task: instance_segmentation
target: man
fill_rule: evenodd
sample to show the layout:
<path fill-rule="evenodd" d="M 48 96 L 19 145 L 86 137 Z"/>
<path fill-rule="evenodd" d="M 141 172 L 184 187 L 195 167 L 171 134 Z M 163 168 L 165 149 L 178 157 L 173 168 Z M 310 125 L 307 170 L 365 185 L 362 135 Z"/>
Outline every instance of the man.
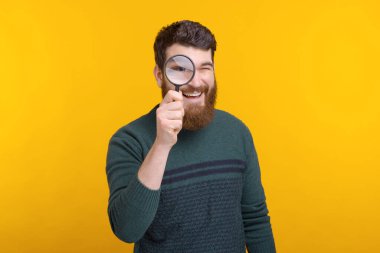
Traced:
<path fill-rule="evenodd" d="M 248 128 L 239 120 L 230 114 L 214 108 L 216 97 L 216 84 L 214 72 L 214 53 L 216 49 L 216 42 L 214 36 L 207 28 L 196 22 L 188 21 L 180 21 L 163 28 L 157 36 L 154 46 L 156 64 L 154 74 L 158 84 L 162 90 L 163 101 L 147 114 L 118 130 L 110 140 L 106 169 L 110 192 L 108 213 L 112 229 L 116 236 L 124 242 L 135 242 L 134 252 L 221 252 L 236 253 L 245 252 L 246 246 L 249 252 L 271 253 L 276 251 L 263 188 L 261 182 L 259 165 L 252 138 Z M 193 61 L 195 68 L 194 78 L 186 85 L 181 86 L 179 92 L 174 90 L 174 85 L 169 82 L 164 72 L 165 61 L 174 55 L 185 55 Z"/>

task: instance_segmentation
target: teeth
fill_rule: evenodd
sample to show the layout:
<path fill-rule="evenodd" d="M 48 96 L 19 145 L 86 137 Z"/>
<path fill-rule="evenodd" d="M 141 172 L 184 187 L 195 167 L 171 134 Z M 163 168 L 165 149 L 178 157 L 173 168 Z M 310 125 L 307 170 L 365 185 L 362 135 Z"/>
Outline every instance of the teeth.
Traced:
<path fill-rule="evenodd" d="M 201 95 L 201 92 L 198 92 L 194 93 L 182 93 L 186 96 L 195 97 Z"/>

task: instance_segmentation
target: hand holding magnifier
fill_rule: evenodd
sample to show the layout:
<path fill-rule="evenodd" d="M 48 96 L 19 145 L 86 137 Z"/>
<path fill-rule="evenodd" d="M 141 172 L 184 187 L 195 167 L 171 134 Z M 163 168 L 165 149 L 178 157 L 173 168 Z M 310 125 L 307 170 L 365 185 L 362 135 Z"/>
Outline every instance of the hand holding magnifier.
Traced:
<path fill-rule="evenodd" d="M 175 86 L 175 89 L 178 93 L 180 86 L 190 83 L 193 78 L 195 74 L 195 66 L 192 60 L 188 57 L 184 55 L 175 55 L 171 57 L 165 62 L 164 68 L 164 72 L 166 77 L 169 81 L 171 83 Z"/>

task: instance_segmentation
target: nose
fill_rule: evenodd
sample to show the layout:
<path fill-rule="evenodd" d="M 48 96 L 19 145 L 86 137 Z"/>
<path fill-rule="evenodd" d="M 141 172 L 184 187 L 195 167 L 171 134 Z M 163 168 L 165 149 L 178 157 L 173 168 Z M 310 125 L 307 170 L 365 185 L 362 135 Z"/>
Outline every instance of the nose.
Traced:
<path fill-rule="evenodd" d="M 194 88 L 198 88 L 202 86 L 202 79 L 200 73 L 197 72 L 199 71 L 195 71 L 195 73 L 193 79 L 187 84 L 193 87 Z"/>

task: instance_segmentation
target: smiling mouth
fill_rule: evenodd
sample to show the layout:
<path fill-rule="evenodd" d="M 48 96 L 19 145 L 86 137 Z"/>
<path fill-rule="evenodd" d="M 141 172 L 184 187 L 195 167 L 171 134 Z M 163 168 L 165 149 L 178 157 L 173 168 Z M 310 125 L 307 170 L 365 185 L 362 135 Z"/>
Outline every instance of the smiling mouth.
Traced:
<path fill-rule="evenodd" d="M 201 96 L 202 94 L 202 92 L 195 92 L 187 93 L 189 92 L 184 92 L 183 95 L 187 98 L 191 98 L 189 99 L 193 98 L 197 98 Z"/>

